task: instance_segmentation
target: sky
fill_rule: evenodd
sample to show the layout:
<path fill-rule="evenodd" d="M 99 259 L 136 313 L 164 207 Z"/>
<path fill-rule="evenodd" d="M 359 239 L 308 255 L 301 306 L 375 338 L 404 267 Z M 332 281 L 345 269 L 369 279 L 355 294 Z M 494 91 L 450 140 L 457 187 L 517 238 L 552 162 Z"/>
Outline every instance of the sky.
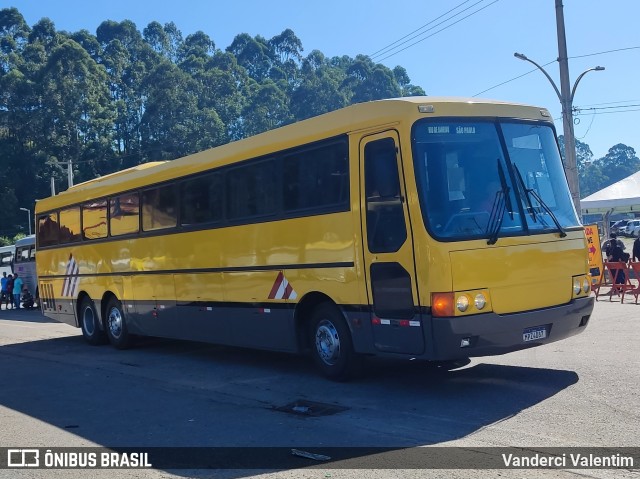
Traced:
<path fill-rule="evenodd" d="M 226 49 L 238 34 L 260 35 L 269 39 L 290 27 L 302 43 L 305 55 L 319 49 L 326 57 L 364 54 L 391 68 L 399 65 L 405 68 L 413 84 L 421 86 L 428 95 L 488 98 L 547 107 L 552 114 L 559 135 L 563 132 L 561 103 L 550 81 L 532 64 L 514 57 L 515 52 L 522 53 L 544 67 L 560 90 L 555 0 L 405 0 L 400 3 L 375 0 L 326 0 L 311 2 L 296 0 L 240 0 L 236 1 L 204 0 L 110 0 L 106 2 L 88 2 L 84 0 L 0 0 L 0 8 L 17 7 L 31 27 L 44 16 L 53 21 L 57 29 L 72 32 L 85 29 L 94 34 L 104 20 L 132 20 L 141 32 L 151 21 L 174 22 L 185 37 L 200 30 L 209 35 L 218 49 Z M 606 70 L 586 73 L 576 88 L 573 104 L 577 110 L 574 120 L 575 138 L 589 145 L 596 160 L 618 143 L 632 146 L 640 156 L 640 36 L 638 28 L 640 1 L 563 0 L 571 87 L 583 70 L 602 65 Z"/>

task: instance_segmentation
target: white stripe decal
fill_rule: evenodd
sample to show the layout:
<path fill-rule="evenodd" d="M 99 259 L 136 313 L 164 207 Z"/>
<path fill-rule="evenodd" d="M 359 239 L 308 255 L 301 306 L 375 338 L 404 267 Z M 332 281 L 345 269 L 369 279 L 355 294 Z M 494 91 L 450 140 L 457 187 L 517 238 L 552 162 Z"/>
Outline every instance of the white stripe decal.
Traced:
<path fill-rule="evenodd" d="M 284 277 L 283 280 L 280 285 L 276 293 L 275 298 L 276 299 L 283 299 L 286 288 L 287 284 L 288 286 L 288 281 Z"/>
<path fill-rule="evenodd" d="M 66 276 L 63 284 L 62 291 L 61 295 L 67 297 L 71 296 L 75 296 L 79 283 L 79 266 L 71 254 L 69 260 L 66 267 L 65 276 Z"/>
<path fill-rule="evenodd" d="M 268 299 L 285 299 L 285 300 L 297 298 L 297 294 L 293 289 L 293 288 L 285 277 L 283 273 L 279 272 L 269 294 Z"/>

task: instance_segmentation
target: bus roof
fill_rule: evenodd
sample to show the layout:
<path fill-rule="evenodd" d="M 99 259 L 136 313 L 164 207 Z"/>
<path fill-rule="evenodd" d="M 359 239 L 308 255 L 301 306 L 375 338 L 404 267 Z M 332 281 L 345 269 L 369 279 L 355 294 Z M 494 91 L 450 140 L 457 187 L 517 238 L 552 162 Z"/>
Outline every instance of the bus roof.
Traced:
<path fill-rule="evenodd" d="M 19 247 L 27 245 L 31 245 L 35 244 L 35 234 L 31 234 L 33 235 L 27 236 L 16 241 L 15 245 L 13 246 L 18 247 Z"/>
<path fill-rule="evenodd" d="M 389 99 L 356 104 L 246 138 L 171 161 L 147 163 L 79 184 L 55 196 L 37 200 L 36 213 L 50 210 L 110 195 L 119 191 L 125 191 L 191 174 L 217 166 L 221 166 L 250 157 L 259 157 L 294 146 L 374 127 L 397 125 L 405 120 L 414 121 L 422 117 L 461 116 L 524 118 L 550 121 L 551 117 L 545 108 L 485 99 L 469 98 L 420 96 Z M 429 114 L 418 111 L 418 105 L 428 106 Z"/>

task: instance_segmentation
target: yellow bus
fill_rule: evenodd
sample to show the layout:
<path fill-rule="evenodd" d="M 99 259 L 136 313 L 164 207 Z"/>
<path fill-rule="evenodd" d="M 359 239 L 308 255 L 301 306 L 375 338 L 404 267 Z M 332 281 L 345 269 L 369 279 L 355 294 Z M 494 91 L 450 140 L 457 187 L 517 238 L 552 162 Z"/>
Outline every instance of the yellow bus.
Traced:
<path fill-rule="evenodd" d="M 362 366 L 362 357 L 377 356 L 446 361 L 506 353 L 566 338 L 584 330 L 593 309 L 584 232 L 571 201 L 551 117 L 546 109 L 487 100 L 414 97 L 359 104 L 173 161 L 146 164 L 80 184 L 59 195 L 37 201 L 37 265 L 43 314 L 80 328 L 90 344 L 110 343 L 125 349 L 137 334 L 298 353 L 310 352 L 323 374 L 334 379 L 346 379 Z"/>

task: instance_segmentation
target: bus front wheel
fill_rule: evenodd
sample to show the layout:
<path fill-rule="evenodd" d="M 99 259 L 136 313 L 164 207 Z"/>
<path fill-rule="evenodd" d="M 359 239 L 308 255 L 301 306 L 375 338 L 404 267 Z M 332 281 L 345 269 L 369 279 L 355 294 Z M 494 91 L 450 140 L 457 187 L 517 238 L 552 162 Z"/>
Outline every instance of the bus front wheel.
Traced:
<path fill-rule="evenodd" d="M 121 302 L 114 297 L 112 297 L 108 302 L 106 310 L 106 327 L 107 335 L 111 344 L 118 349 L 126 349 L 131 345 L 132 337 L 128 330 Z"/>
<path fill-rule="evenodd" d="M 104 330 L 100 326 L 94 303 L 88 296 L 85 296 L 81 302 L 80 308 L 81 328 L 83 336 L 86 342 L 92 345 L 101 345 L 107 343 L 107 338 Z"/>
<path fill-rule="evenodd" d="M 311 336 L 310 340 L 312 355 L 315 363 L 325 376 L 332 380 L 343 381 L 350 379 L 360 372 L 362 358 L 354 352 L 349 330 L 343 317 L 335 306 L 325 303 L 317 307 L 311 318 Z"/>

